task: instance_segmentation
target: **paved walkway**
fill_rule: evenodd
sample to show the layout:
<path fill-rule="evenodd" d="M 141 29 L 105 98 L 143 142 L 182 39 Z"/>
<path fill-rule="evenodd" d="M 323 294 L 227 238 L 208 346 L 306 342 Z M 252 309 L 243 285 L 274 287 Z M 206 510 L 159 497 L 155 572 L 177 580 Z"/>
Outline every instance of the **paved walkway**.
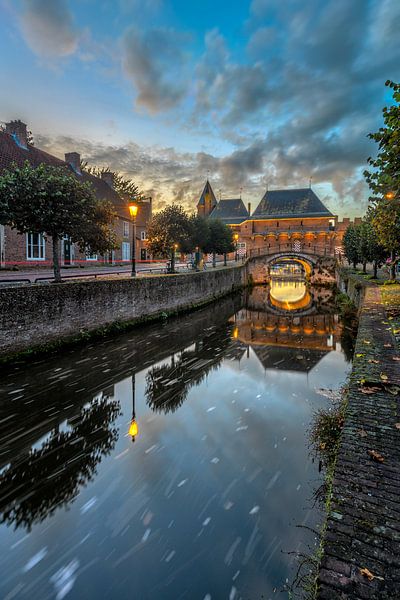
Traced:
<path fill-rule="evenodd" d="M 77 267 L 61 268 L 61 275 L 63 279 L 86 278 L 99 277 L 103 278 L 108 277 L 127 277 L 131 275 L 131 266 L 111 266 L 86 266 L 82 268 Z M 0 270 L 0 285 L 5 285 L 15 283 L 34 283 L 37 281 L 51 281 L 54 277 L 54 271 L 48 268 L 38 269 L 27 268 L 16 271 L 12 271 Z M 160 274 L 166 274 L 166 261 L 162 262 L 158 262 L 137 264 L 136 270 L 138 276 L 142 276 Z M 186 262 L 176 262 L 176 271 L 180 273 L 193 271 L 191 264 Z M 223 261 L 218 261 L 216 267 L 221 269 L 224 265 Z M 227 261 L 228 266 L 236 265 L 235 261 Z M 206 270 L 213 268 L 211 263 L 207 263 Z"/>
<path fill-rule="evenodd" d="M 352 374 L 350 380 L 347 412 L 338 455 L 333 486 L 333 495 L 330 514 L 328 518 L 323 557 L 320 568 L 318 598 L 322 600 L 369 599 L 400 599 L 400 375 L 399 348 L 395 338 L 396 319 L 390 320 L 382 302 L 381 289 L 375 286 L 366 289 L 363 307 L 361 311 Z"/>

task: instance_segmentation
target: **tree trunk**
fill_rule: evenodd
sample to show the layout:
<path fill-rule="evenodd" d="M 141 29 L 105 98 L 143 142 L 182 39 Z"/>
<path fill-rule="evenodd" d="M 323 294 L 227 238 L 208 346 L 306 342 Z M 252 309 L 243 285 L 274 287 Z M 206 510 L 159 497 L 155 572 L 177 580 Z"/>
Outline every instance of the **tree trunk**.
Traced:
<path fill-rule="evenodd" d="M 171 273 L 175 273 L 175 248 L 173 248 L 171 252 Z"/>
<path fill-rule="evenodd" d="M 215 250 L 212 254 L 212 263 L 214 269 L 216 266 L 216 255 Z"/>
<path fill-rule="evenodd" d="M 378 263 L 377 261 L 374 261 L 373 266 L 373 278 L 376 279 L 377 279 L 377 275 Z"/>
<path fill-rule="evenodd" d="M 368 272 L 366 270 L 366 266 L 367 264 L 364 260 L 363 265 L 363 273 L 364 273 Z"/>
<path fill-rule="evenodd" d="M 390 279 L 393 280 L 395 279 L 395 270 L 396 266 L 395 259 L 395 254 L 393 250 L 392 250 L 390 254 L 391 261 L 390 266 Z"/>
<path fill-rule="evenodd" d="M 356 269 L 357 267 L 357 262 L 355 261 L 353 261 L 353 268 Z"/>
<path fill-rule="evenodd" d="M 227 266 L 227 255 L 228 254 L 224 253 L 224 266 Z"/>
<path fill-rule="evenodd" d="M 57 282 L 58 283 L 62 281 L 61 276 L 60 268 L 59 253 L 59 241 L 58 237 L 54 236 L 52 237 L 53 251 L 53 265 L 55 282 Z"/>

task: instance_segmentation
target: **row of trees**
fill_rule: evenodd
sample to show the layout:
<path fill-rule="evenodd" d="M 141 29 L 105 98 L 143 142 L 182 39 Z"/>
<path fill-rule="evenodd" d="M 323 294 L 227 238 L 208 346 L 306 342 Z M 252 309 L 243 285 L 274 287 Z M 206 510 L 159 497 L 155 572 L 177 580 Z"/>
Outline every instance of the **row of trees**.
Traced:
<path fill-rule="evenodd" d="M 373 223 L 371 212 L 369 212 L 368 216 L 362 223 L 349 226 L 346 231 L 343 240 L 344 249 L 346 257 L 355 269 L 360 262 L 363 266 L 363 271 L 366 272 L 366 267 L 367 263 L 373 263 L 374 277 L 377 278 L 377 270 L 385 261 L 388 255 L 387 251 L 380 243 L 375 229 Z"/>
<path fill-rule="evenodd" d="M 154 215 L 148 226 L 147 233 L 148 242 L 147 243 L 149 252 L 154 256 L 170 258 L 171 266 L 171 272 L 175 272 L 175 252 L 188 253 L 196 251 L 197 258 L 200 251 L 204 253 L 211 253 L 213 257 L 213 266 L 215 266 L 216 254 L 224 255 L 226 263 L 226 254 L 235 250 L 232 230 L 221 221 L 193 215 L 189 216 L 181 206 L 171 205 Z"/>
<path fill-rule="evenodd" d="M 355 266 L 362 262 L 365 271 L 367 261 L 374 264 L 374 276 L 376 277 L 378 267 L 387 259 L 390 266 L 390 278 L 395 279 L 395 268 L 400 259 L 400 84 L 388 80 L 385 85 L 393 90 L 393 105 L 383 108 L 383 125 L 378 132 L 369 134 L 370 139 L 374 140 L 378 145 L 378 152 L 376 158 L 369 158 L 368 162 L 372 169 L 364 171 L 364 175 L 372 193 L 366 217 L 361 224 L 349 227 L 344 236 L 344 246 L 347 259 Z"/>
<path fill-rule="evenodd" d="M 103 254 L 116 247 L 117 242 L 111 226 L 115 218 L 114 208 L 111 203 L 97 200 L 92 187 L 89 183 L 82 183 L 65 168 L 42 164 L 35 168 L 27 162 L 21 167 L 13 166 L 13 168 L 2 173 L 0 177 L 0 223 L 12 227 L 22 234 L 27 232 L 42 233 L 52 241 L 54 274 L 56 281 L 61 282 L 59 248 L 61 239 L 67 235 L 72 242 L 77 244 L 82 252 L 88 251 Z"/>

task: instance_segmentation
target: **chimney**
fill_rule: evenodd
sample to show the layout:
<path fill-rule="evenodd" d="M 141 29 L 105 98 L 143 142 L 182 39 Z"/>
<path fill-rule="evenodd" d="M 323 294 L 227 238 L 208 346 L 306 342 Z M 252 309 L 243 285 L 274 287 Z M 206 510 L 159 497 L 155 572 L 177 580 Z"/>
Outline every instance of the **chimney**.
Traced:
<path fill-rule="evenodd" d="M 248 212 L 250 216 L 251 213 L 251 202 L 248 202 Z"/>
<path fill-rule="evenodd" d="M 6 123 L 6 133 L 7 133 L 15 137 L 18 145 L 26 149 L 27 147 L 27 125 L 20 120 L 17 120 Z"/>
<path fill-rule="evenodd" d="M 80 175 L 81 174 L 80 159 L 80 154 L 76 152 L 71 152 L 69 153 L 65 153 L 65 162 L 68 163 L 75 172 L 76 173 Z"/>
<path fill-rule="evenodd" d="M 106 171 L 101 173 L 101 179 L 107 183 L 108 184 L 110 188 L 114 189 L 114 173 L 110 171 Z"/>

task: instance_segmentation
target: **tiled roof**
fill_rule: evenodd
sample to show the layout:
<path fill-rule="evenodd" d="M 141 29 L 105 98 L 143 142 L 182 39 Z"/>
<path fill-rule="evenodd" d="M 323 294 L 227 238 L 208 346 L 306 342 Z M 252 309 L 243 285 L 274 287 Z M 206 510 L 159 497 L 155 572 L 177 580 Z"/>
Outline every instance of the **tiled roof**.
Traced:
<path fill-rule="evenodd" d="M 252 216 L 253 219 L 272 218 L 309 217 L 316 217 L 323 216 L 332 217 L 332 213 L 328 210 L 312 190 L 308 188 L 303 188 L 299 189 L 275 190 L 266 192 Z"/>
<path fill-rule="evenodd" d="M 99 178 L 84 172 L 80 175 L 76 173 L 68 163 L 33 146 L 28 145 L 26 149 L 22 146 L 17 144 L 12 136 L 7 133 L 0 131 L 0 174 L 3 170 L 11 168 L 13 163 L 21 167 L 26 160 L 34 167 L 44 164 L 57 167 L 63 167 L 67 169 L 77 177 L 81 181 L 91 183 L 97 198 L 101 200 L 107 200 L 113 203 L 118 213 L 127 218 L 129 214 L 127 206 L 120 197 L 106 182 Z"/>
<path fill-rule="evenodd" d="M 217 205 L 217 201 L 214 193 L 210 184 L 208 180 L 207 180 L 204 188 L 199 200 L 198 205 L 199 206 L 204 206 L 205 204 L 205 199 L 206 195 L 209 195 L 211 199 L 211 206 L 214 207 Z"/>
<path fill-rule="evenodd" d="M 240 199 L 221 199 L 218 203 L 214 209 L 209 216 L 212 218 L 218 219 L 228 224 L 240 224 L 250 216 L 242 200 Z"/>

